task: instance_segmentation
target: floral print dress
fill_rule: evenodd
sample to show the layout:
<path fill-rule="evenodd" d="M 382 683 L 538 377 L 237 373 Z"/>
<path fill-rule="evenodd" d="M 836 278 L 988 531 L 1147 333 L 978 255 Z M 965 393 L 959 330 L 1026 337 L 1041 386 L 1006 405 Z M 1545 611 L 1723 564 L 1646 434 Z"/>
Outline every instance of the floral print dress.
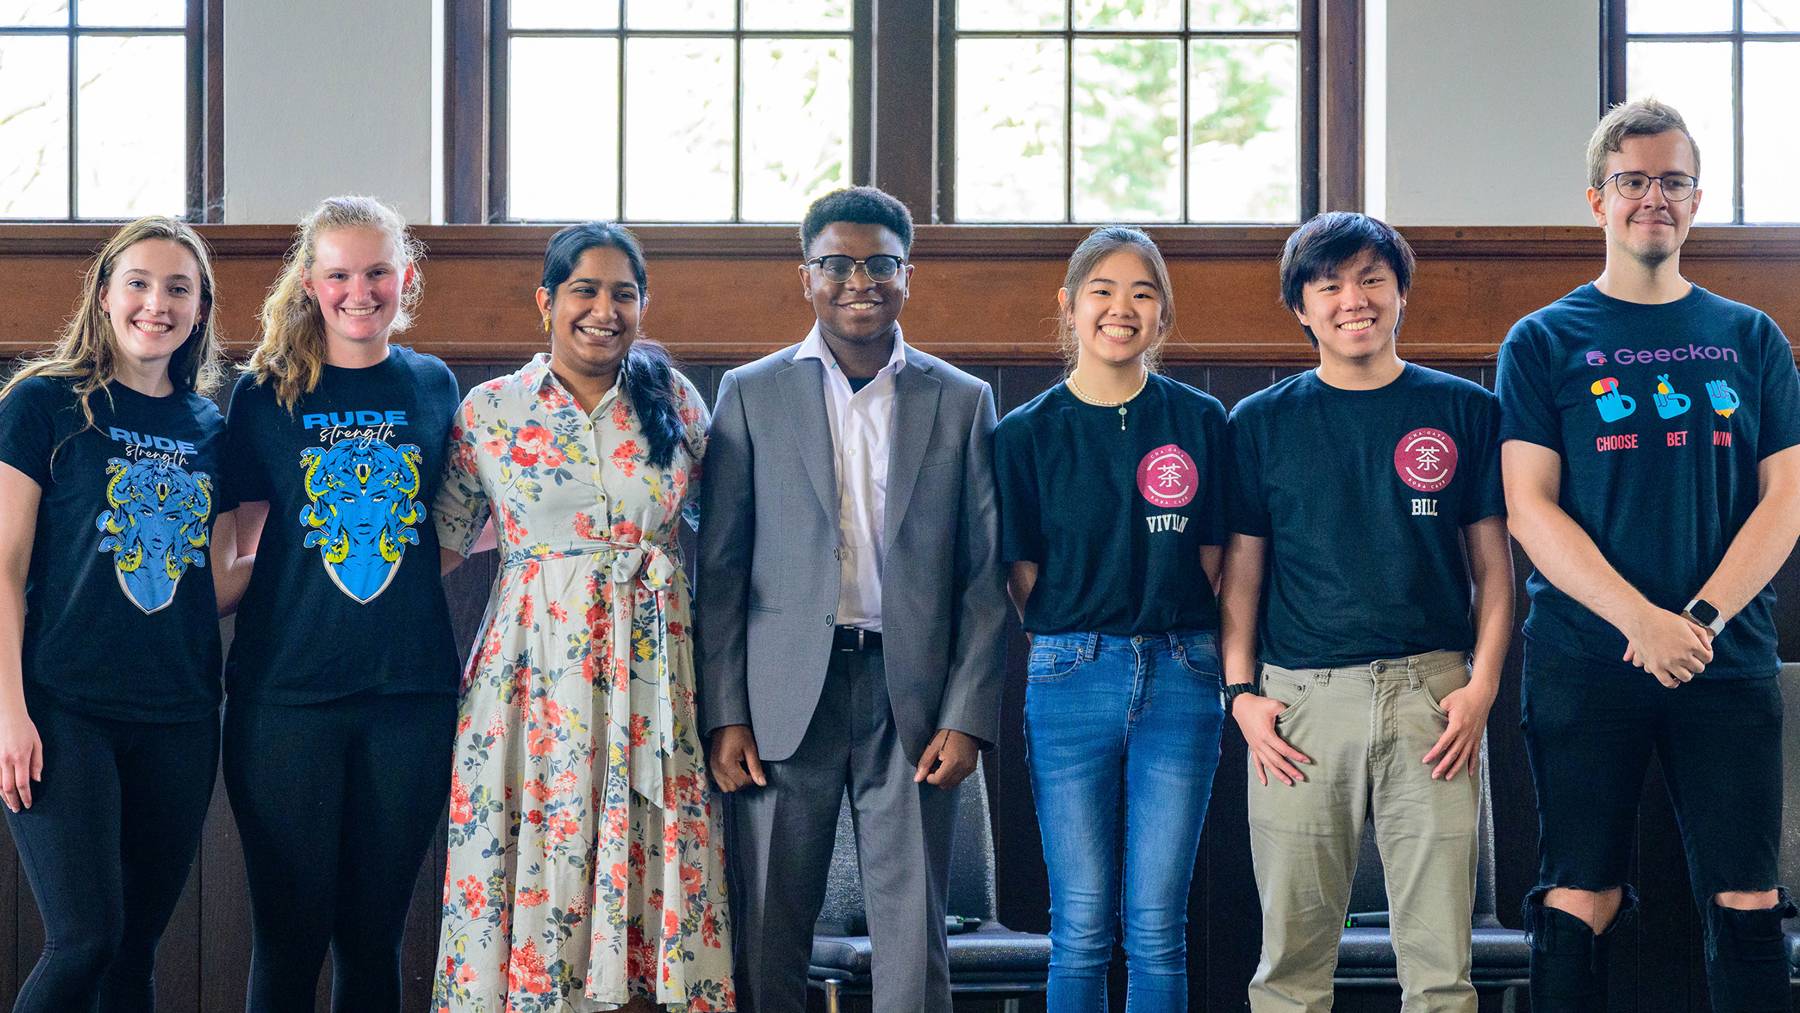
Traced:
<path fill-rule="evenodd" d="M 677 554 L 676 528 L 697 479 L 708 413 L 688 379 L 676 374 L 684 439 L 667 468 L 652 468 L 637 415 L 616 384 L 589 416 L 559 383 L 542 353 L 518 372 L 475 387 L 459 408 L 435 515 L 442 546 L 467 554 L 491 514 L 503 563 L 464 676 L 452 781 L 447 866 L 433 1009 L 481 1013 L 606 1010 L 642 994 L 678 1013 L 734 1009 L 721 827 L 711 803 L 697 728 L 688 588 Z"/>

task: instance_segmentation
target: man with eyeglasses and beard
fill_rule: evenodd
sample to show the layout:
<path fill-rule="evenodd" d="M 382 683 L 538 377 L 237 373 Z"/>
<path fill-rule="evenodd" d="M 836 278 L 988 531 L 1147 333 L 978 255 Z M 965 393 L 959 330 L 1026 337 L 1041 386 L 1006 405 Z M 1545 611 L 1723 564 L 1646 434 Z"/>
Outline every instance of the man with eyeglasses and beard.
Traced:
<path fill-rule="evenodd" d="M 1511 531 L 1533 561 L 1522 681 L 1523 723 L 1540 813 L 1540 875 L 1524 906 L 1531 943 L 1531 1003 L 1538 1012 L 1606 1009 L 1608 939 L 1616 918 L 1636 904 L 1625 878 L 1638 802 L 1649 757 L 1660 756 L 1704 926 L 1707 973 L 1713 1008 L 1719 1012 L 1788 1010 L 1788 971 L 1780 920 L 1797 912 L 1776 877 L 1782 801 L 1781 703 L 1771 580 L 1800 535 L 1800 389 L 1789 342 L 1765 313 L 1713 294 L 1681 277 L 1678 257 L 1701 199 L 1699 153 L 1678 112 L 1651 99 L 1617 107 L 1604 117 L 1589 143 L 1589 203 L 1606 240 L 1606 264 L 1599 278 L 1516 323 L 1500 351 L 1497 389 L 1502 403 L 1502 465 Z"/>
<path fill-rule="evenodd" d="M 721 382 L 705 457 L 697 612 L 702 721 L 711 739 L 710 771 L 733 805 L 739 996 L 753 1013 L 802 1013 L 812 930 L 822 904 L 841 799 L 850 790 L 873 956 L 874 1010 L 950 1010 L 945 921 L 955 786 L 975 769 L 979 748 L 998 739 L 1004 598 L 991 451 L 996 412 L 988 384 L 906 344 L 897 321 L 909 293 L 912 220 L 904 205 L 879 189 L 859 187 L 832 192 L 813 203 L 802 224 L 801 287 L 817 318 L 805 341 L 728 372 Z"/>

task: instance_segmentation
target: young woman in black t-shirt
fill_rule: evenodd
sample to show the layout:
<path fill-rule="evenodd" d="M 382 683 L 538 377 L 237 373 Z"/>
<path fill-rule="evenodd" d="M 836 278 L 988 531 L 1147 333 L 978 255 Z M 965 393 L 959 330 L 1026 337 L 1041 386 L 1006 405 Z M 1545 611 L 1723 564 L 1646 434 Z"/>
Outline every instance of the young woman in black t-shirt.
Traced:
<path fill-rule="evenodd" d="M 328 944 L 333 952 L 334 1009 L 396 1010 L 400 994 L 399 949 L 413 884 L 447 796 L 458 665 L 441 584 L 435 528 L 426 515 L 443 469 L 443 450 L 458 396 L 456 381 L 442 361 L 388 343 L 406 325 L 419 292 L 418 251 L 396 212 L 368 197 L 327 199 L 303 220 L 286 265 L 260 311 L 263 334 L 229 405 L 227 486 L 241 503 L 237 553 L 255 557 L 226 668 L 224 775 L 244 849 L 254 919 L 248 1005 L 254 1011 L 312 1010 L 315 982 Z"/>
<path fill-rule="evenodd" d="M 211 324 L 215 286 L 206 247 L 189 227 L 170 218 L 145 218 L 120 228 L 88 269 L 76 311 L 52 352 L 21 367 L 0 392 L 0 801 L 44 922 L 45 948 L 18 993 L 16 1010 L 151 1009 L 155 948 L 188 877 L 214 782 L 218 750 L 219 632 L 214 581 L 223 559 L 207 559 L 215 515 L 230 508 L 217 483 L 224 420 L 206 397 L 219 383 L 219 349 Z"/>
<path fill-rule="evenodd" d="M 1222 714 L 1216 590 L 1224 531 L 1220 478 L 1226 415 L 1217 399 L 1154 372 L 1155 352 L 1174 326 L 1170 284 L 1162 257 L 1146 234 L 1134 229 L 1108 226 L 1091 233 L 1074 252 L 1059 296 L 1059 330 L 1072 367 L 1064 381 L 1007 415 L 995 435 L 1003 558 L 1010 564 L 1009 590 L 1032 639 L 1026 696 L 1028 757 L 1050 885 L 1052 956 L 1047 998 L 1049 1013 L 1097 1013 L 1106 1009 L 1107 970 L 1119 924 L 1128 961 L 1128 1010 L 1187 1009 L 1185 939 L 1187 895 L 1219 750 Z"/>

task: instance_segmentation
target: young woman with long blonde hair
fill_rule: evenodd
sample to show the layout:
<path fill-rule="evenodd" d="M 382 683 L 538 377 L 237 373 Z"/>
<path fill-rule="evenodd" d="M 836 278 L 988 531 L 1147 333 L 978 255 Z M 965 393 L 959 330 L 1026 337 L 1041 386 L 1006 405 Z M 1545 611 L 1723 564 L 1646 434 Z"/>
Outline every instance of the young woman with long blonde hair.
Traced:
<path fill-rule="evenodd" d="M 155 948 L 188 877 L 211 794 L 217 764 L 220 642 L 214 581 L 225 560 L 208 558 L 216 518 L 232 504 L 219 490 L 224 421 L 207 396 L 219 384 L 219 347 L 213 330 L 214 284 L 206 246 L 188 226 L 169 218 L 144 218 L 119 229 L 87 270 L 78 306 L 53 350 L 21 367 L 0 391 L 0 801 L 45 926 L 45 949 L 18 992 L 16 1011 L 152 1009 Z"/>
<path fill-rule="evenodd" d="M 400 995 L 399 950 L 412 888 L 447 793 L 459 667 L 439 575 L 437 536 L 427 512 L 442 473 L 444 446 L 458 398 L 457 381 L 440 360 L 389 343 L 407 325 L 420 290 L 419 251 L 398 214 L 372 197 L 333 197 L 304 218 L 283 270 L 261 308 L 262 337 L 230 404 L 228 489 L 242 504 L 237 546 L 240 556 L 256 556 L 226 668 L 225 778 L 244 849 L 254 919 L 248 1008 L 255 1011 L 312 1010 L 315 984 L 327 945 L 332 953 L 335 1010 L 394 1011 Z"/>

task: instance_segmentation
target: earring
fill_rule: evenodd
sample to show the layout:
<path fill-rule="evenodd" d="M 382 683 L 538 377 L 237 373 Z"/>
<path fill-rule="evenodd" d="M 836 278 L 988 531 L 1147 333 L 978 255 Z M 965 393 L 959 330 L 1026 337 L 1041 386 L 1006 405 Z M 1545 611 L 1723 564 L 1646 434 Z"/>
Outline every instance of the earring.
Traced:
<path fill-rule="evenodd" d="M 542 319 L 542 324 L 543 330 L 546 334 L 550 333 L 551 327 L 549 315 L 545 315 Z"/>

